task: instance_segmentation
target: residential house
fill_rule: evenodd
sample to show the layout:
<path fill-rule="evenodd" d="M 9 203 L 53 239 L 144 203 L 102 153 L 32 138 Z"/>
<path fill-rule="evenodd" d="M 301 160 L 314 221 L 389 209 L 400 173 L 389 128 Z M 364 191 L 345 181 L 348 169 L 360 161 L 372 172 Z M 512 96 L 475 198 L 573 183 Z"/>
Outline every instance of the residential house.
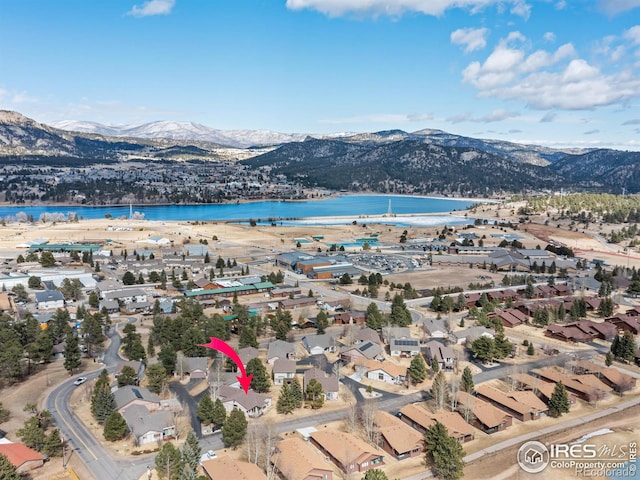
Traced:
<path fill-rule="evenodd" d="M 333 480 L 333 469 L 327 464 L 325 459 L 306 441 L 298 437 L 293 437 L 277 442 L 275 452 L 271 457 L 271 462 L 275 465 L 277 470 L 285 480 Z"/>
<path fill-rule="evenodd" d="M 493 339 L 494 337 L 493 333 L 490 330 L 483 326 L 474 326 L 464 330 L 458 331 L 451 334 L 451 340 L 455 343 L 461 345 L 470 342 L 472 342 L 476 339 L 482 337 L 487 337 Z"/>
<path fill-rule="evenodd" d="M 518 389 L 523 390 L 530 390 L 540 398 L 548 405 L 555 389 L 555 383 L 548 382 L 538 377 L 525 373 L 520 373 L 511 375 L 511 380 Z M 571 405 L 575 404 L 577 396 L 571 392 L 567 392 L 569 403 Z"/>
<path fill-rule="evenodd" d="M 410 329 L 407 327 L 387 327 L 383 329 L 383 334 L 389 345 L 389 349 L 391 356 L 410 357 L 417 356 L 420 352 L 419 340 L 411 337 Z"/>
<path fill-rule="evenodd" d="M 575 372 L 581 374 L 595 374 L 599 379 L 618 393 L 622 393 L 626 391 L 634 389 L 636 385 L 636 378 L 622 372 L 618 369 L 613 367 L 605 367 L 586 360 L 581 360 L 576 363 Z"/>
<path fill-rule="evenodd" d="M 182 357 L 178 359 L 178 363 L 175 374 L 188 375 L 190 379 L 203 379 L 207 377 L 208 369 L 208 357 Z"/>
<path fill-rule="evenodd" d="M 232 459 L 228 454 L 220 457 L 203 461 L 201 464 L 204 472 L 209 480 L 268 480 L 262 469 L 253 463 Z"/>
<path fill-rule="evenodd" d="M 426 349 L 425 354 L 426 360 L 430 365 L 434 359 L 439 363 L 440 370 L 447 371 L 453 370 L 455 367 L 455 354 L 452 348 L 447 346 L 440 342 L 434 340 L 429 342 L 425 346 Z"/>
<path fill-rule="evenodd" d="M 523 422 L 538 419 L 548 411 L 548 407 L 531 391 L 520 391 L 504 392 L 494 387 L 486 385 L 476 385 L 477 397 L 490 403 L 504 411 L 513 417 Z"/>
<path fill-rule="evenodd" d="M 375 343 L 379 345 L 383 345 L 378 332 L 368 327 L 363 327 L 355 330 L 354 333 L 354 344 L 357 345 L 363 344 L 369 342 Z"/>
<path fill-rule="evenodd" d="M 282 385 L 285 383 L 290 383 L 295 376 L 296 372 L 296 360 L 276 359 L 273 364 L 272 372 L 274 384 L 277 385 Z"/>
<path fill-rule="evenodd" d="M 441 338 L 446 339 L 449 335 L 449 331 L 446 327 L 446 324 L 444 320 L 430 319 L 424 319 L 422 325 L 423 331 L 432 338 Z"/>
<path fill-rule="evenodd" d="M 374 418 L 374 428 L 377 434 L 377 445 L 397 460 L 401 460 L 421 455 L 424 448 L 424 438 L 422 434 L 410 427 L 404 422 L 393 415 L 381 410 L 376 410 Z"/>
<path fill-rule="evenodd" d="M 245 394 L 244 389 L 226 386 L 221 386 L 218 390 L 218 394 L 228 414 L 235 408 L 239 409 L 247 416 L 251 418 L 256 418 L 261 416 L 271 405 L 271 398 L 265 395 L 260 394 L 251 389 Z"/>
<path fill-rule="evenodd" d="M 575 375 L 567 375 L 552 367 L 534 369 L 534 373 L 538 374 L 543 380 L 554 383 L 562 382 L 567 391 L 574 393 L 580 398 L 588 402 L 596 402 L 604 398 L 610 394 L 613 389 L 601 381 L 595 376 L 591 374 Z"/>
<path fill-rule="evenodd" d="M 250 360 L 259 356 L 259 350 L 253 347 L 249 346 L 239 349 L 237 352 L 240 359 L 242 363 L 246 366 Z"/>
<path fill-rule="evenodd" d="M 324 334 L 315 334 L 302 337 L 302 341 L 303 345 L 310 355 L 321 354 L 327 352 L 336 352 L 336 342 L 334 336 L 328 332 Z"/>
<path fill-rule="evenodd" d="M 367 369 L 366 378 L 379 381 L 390 384 L 405 384 L 407 373 L 407 367 L 399 365 L 389 361 L 365 360 L 364 364 Z"/>
<path fill-rule="evenodd" d="M 127 361 L 120 364 L 115 373 L 116 378 L 121 374 L 122 370 L 125 366 L 131 367 L 136 373 L 136 379 L 139 384 L 140 380 L 144 377 L 145 368 L 146 368 L 144 363 L 136 360 Z"/>
<path fill-rule="evenodd" d="M 16 469 L 19 474 L 26 473 L 42 466 L 44 462 L 44 458 L 43 455 L 21 443 L 16 442 L 14 443 L 0 443 L 0 454 L 6 456 L 9 461 Z"/>
<path fill-rule="evenodd" d="M 310 434 L 311 443 L 337 465 L 344 473 L 349 474 L 355 472 L 363 472 L 384 465 L 383 456 L 377 449 L 355 436 L 351 434 L 336 430 L 320 430 Z"/>
<path fill-rule="evenodd" d="M 37 310 L 60 309 L 64 308 L 65 304 L 64 296 L 60 291 L 56 290 L 46 290 L 44 291 L 39 291 L 35 292 L 36 306 Z"/>
<path fill-rule="evenodd" d="M 325 399 L 328 401 L 338 400 L 339 396 L 339 382 L 337 377 L 333 375 L 329 375 L 323 371 L 315 367 L 313 367 L 305 372 L 303 376 L 303 389 L 305 392 L 309 383 L 312 379 L 317 380 L 322 386 L 325 395 Z"/>
<path fill-rule="evenodd" d="M 275 361 L 279 359 L 286 360 L 297 360 L 297 348 L 296 344 L 280 340 L 274 340 L 268 344 L 267 361 L 268 365 L 273 365 Z"/>
<path fill-rule="evenodd" d="M 455 438 L 461 443 L 473 440 L 475 436 L 475 430 L 468 424 L 464 420 L 457 412 L 444 412 L 432 413 L 416 404 L 410 404 L 403 406 L 400 410 L 400 419 L 423 434 L 432 426 L 439 422 L 444 425 L 447 430 L 449 435 Z"/>
<path fill-rule="evenodd" d="M 147 388 L 139 386 L 124 386 L 115 391 L 113 395 L 117 411 L 121 413 L 127 408 L 133 405 L 140 405 L 145 407 L 150 411 L 154 411 L 160 409 L 160 400 L 159 396 L 149 391 Z"/>
<path fill-rule="evenodd" d="M 464 391 L 458 391 L 456 396 L 457 402 L 457 411 L 474 427 L 488 434 L 503 430 L 512 425 L 513 417 L 499 409 L 493 405 L 478 398 Z"/>
<path fill-rule="evenodd" d="M 640 335 L 640 317 L 633 315 L 626 315 L 620 314 L 606 319 L 605 322 L 614 325 L 619 333 L 629 332 L 635 335 Z"/>
<path fill-rule="evenodd" d="M 176 428 L 172 413 L 167 411 L 151 412 L 144 406 L 137 404 L 133 404 L 123 410 L 122 415 L 126 422 L 137 446 L 166 440 L 176 436 Z"/>
<path fill-rule="evenodd" d="M 348 311 L 339 313 L 334 316 L 333 323 L 339 325 L 360 324 L 364 324 L 366 319 L 366 312 L 354 310 L 350 310 Z"/>
<path fill-rule="evenodd" d="M 340 356 L 341 360 L 345 363 L 357 362 L 363 359 L 373 359 L 380 360 L 384 359 L 384 353 L 383 348 L 380 344 L 369 341 L 350 347 L 344 347 L 341 349 Z"/>
<path fill-rule="evenodd" d="M 528 318 L 526 315 L 519 310 L 515 308 L 511 308 L 504 310 L 500 310 L 489 314 L 490 318 L 494 316 L 499 318 L 503 326 L 507 328 L 513 328 L 527 322 Z"/>
<path fill-rule="evenodd" d="M 545 335 L 549 337 L 572 343 L 585 343 L 590 342 L 595 338 L 595 334 L 592 332 L 588 333 L 579 328 L 575 325 L 562 325 L 550 324 L 547 328 Z"/>

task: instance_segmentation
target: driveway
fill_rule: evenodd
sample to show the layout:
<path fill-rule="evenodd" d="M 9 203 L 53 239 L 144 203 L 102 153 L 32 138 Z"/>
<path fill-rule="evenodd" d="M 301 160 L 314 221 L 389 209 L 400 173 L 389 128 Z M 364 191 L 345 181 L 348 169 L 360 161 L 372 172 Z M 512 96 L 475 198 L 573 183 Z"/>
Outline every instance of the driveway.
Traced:
<path fill-rule="evenodd" d="M 191 426 L 198 438 L 202 438 L 201 424 L 196 412 L 199 400 L 206 391 L 194 397 L 189 394 L 189 391 L 197 385 L 201 381 L 207 381 L 205 380 L 191 380 L 185 385 L 184 385 L 177 381 L 171 382 L 169 384 L 169 390 L 174 393 L 182 405 L 186 405 L 189 410 Z"/>

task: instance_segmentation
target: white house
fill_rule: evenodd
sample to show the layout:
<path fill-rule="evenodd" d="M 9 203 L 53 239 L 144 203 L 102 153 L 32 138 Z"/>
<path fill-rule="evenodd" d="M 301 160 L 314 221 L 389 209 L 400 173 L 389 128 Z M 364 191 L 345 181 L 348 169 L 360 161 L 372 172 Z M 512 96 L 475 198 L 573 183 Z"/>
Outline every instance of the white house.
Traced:
<path fill-rule="evenodd" d="M 56 290 L 48 290 L 44 291 L 39 291 L 35 293 L 37 309 L 41 310 L 52 309 L 64 308 L 64 297 L 60 291 Z"/>
<path fill-rule="evenodd" d="M 262 415 L 271 405 L 271 398 L 265 395 L 260 394 L 251 389 L 245 394 L 244 389 L 225 386 L 219 388 L 218 394 L 228 414 L 235 408 L 239 408 L 247 417 L 256 418 Z"/>
<path fill-rule="evenodd" d="M 176 426 L 171 412 L 163 411 L 152 413 L 144 406 L 134 404 L 125 409 L 122 414 L 135 440 L 136 445 L 140 446 L 146 444 L 166 440 L 176 435 Z"/>
<path fill-rule="evenodd" d="M 302 338 L 302 342 L 305 348 L 311 355 L 320 354 L 327 352 L 336 352 L 336 344 L 335 339 L 332 334 L 324 333 L 326 334 L 307 335 Z"/>
<path fill-rule="evenodd" d="M 274 385 L 283 385 L 284 383 L 288 383 L 295 377 L 296 371 L 296 361 L 294 360 L 278 359 L 274 362 L 272 371 L 273 375 Z"/>
<path fill-rule="evenodd" d="M 381 381 L 390 384 L 402 384 L 405 382 L 407 373 L 407 368 L 387 361 L 383 362 L 375 361 L 367 361 L 366 365 L 367 369 L 366 378 L 373 380 Z"/>
<path fill-rule="evenodd" d="M 339 382 L 336 376 L 327 374 L 323 371 L 315 367 L 313 367 L 305 372 L 303 378 L 303 390 L 306 391 L 308 385 L 311 380 L 314 379 L 322 385 L 326 400 L 338 400 L 339 396 Z"/>

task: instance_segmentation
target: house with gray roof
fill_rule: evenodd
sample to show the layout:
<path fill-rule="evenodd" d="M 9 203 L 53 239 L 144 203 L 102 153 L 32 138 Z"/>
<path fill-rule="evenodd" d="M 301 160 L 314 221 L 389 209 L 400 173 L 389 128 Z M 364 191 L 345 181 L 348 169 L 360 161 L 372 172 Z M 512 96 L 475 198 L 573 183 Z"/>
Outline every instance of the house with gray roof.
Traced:
<path fill-rule="evenodd" d="M 290 383 L 295 376 L 296 372 L 296 360 L 276 359 L 273 364 L 272 373 L 275 386 L 276 385 L 282 385 L 285 383 Z"/>
<path fill-rule="evenodd" d="M 154 411 L 160 408 L 160 400 L 159 396 L 149 391 L 147 388 L 139 386 L 124 386 L 115 391 L 113 395 L 117 411 L 121 413 L 128 407 L 132 405 L 140 405 L 147 408 L 150 411 Z"/>
<path fill-rule="evenodd" d="M 273 365 L 276 360 L 280 359 L 293 360 L 297 360 L 297 348 L 296 344 L 280 340 L 275 340 L 269 343 L 267 355 L 267 364 Z"/>
<path fill-rule="evenodd" d="M 208 367 L 208 357 L 183 357 L 178 360 L 177 373 L 178 374 L 188 375 L 192 379 L 202 379 L 207 377 Z"/>
<path fill-rule="evenodd" d="M 446 325 L 445 321 L 441 319 L 424 319 L 422 326 L 424 332 L 432 338 L 448 338 L 449 334 L 449 330 Z"/>
<path fill-rule="evenodd" d="M 389 345 L 389 349 L 391 356 L 410 357 L 414 357 L 420 353 L 420 349 L 419 340 L 411 337 L 410 329 L 407 327 L 388 327 L 383 329 L 383 334 L 386 338 Z"/>
<path fill-rule="evenodd" d="M 474 326 L 467 329 L 452 333 L 450 338 L 454 343 L 459 344 L 463 344 L 474 341 L 474 340 L 483 336 L 493 339 L 494 335 L 490 330 L 483 326 Z"/>
<path fill-rule="evenodd" d="M 447 346 L 440 342 L 433 340 L 425 344 L 426 350 L 426 355 L 425 355 L 427 362 L 431 363 L 434 359 L 438 362 L 440 369 L 444 371 L 449 370 L 453 370 L 455 366 L 455 355 L 453 350 L 451 347 Z"/>
<path fill-rule="evenodd" d="M 259 350 L 253 347 L 249 346 L 239 349 L 237 352 L 240 359 L 242 363 L 246 366 L 250 360 L 259 356 Z"/>
<path fill-rule="evenodd" d="M 334 336 L 328 333 L 318 335 L 318 334 L 303 336 L 302 341 L 305 348 L 311 355 L 320 354 L 327 352 L 336 352 L 336 342 Z"/>
<path fill-rule="evenodd" d="M 244 389 L 226 386 L 220 386 L 218 394 L 228 414 L 235 408 L 239 408 L 247 417 L 256 418 L 262 415 L 271 405 L 271 398 L 265 395 L 260 394 L 251 389 L 245 394 Z"/>
<path fill-rule="evenodd" d="M 356 345 L 365 343 L 370 342 L 376 343 L 382 346 L 382 342 L 378 333 L 374 330 L 368 327 L 363 327 L 355 330 L 354 335 L 354 344 Z"/>
<path fill-rule="evenodd" d="M 305 372 L 303 378 L 303 390 L 305 391 L 310 381 L 313 379 L 317 380 L 322 386 L 326 400 L 338 400 L 339 396 L 339 383 L 338 378 L 334 375 L 329 375 L 323 371 L 315 367 L 313 367 Z"/>
<path fill-rule="evenodd" d="M 169 411 L 150 412 L 144 405 L 133 404 L 125 409 L 122 414 L 133 437 L 137 446 L 166 440 L 176 435 L 176 428 L 173 416 Z"/>
<path fill-rule="evenodd" d="M 382 360 L 384 359 L 384 353 L 383 348 L 379 343 L 375 343 L 371 341 L 369 341 L 350 347 L 345 347 L 341 348 L 340 355 L 341 360 L 346 363 L 356 362 L 360 359 L 365 359 L 369 360 L 373 359 Z"/>
<path fill-rule="evenodd" d="M 38 310 L 42 310 L 64 308 L 65 302 L 64 297 L 60 291 L 56 290 L 47 290 L 43 291 L 37 291 L 35 294 L 36 302 L 36 306 Z"/>

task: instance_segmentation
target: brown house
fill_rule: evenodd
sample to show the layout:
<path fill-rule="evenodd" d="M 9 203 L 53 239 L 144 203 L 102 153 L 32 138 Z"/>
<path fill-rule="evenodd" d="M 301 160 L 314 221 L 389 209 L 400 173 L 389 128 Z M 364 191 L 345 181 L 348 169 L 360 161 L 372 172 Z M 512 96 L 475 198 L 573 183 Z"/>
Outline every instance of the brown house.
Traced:
<path fill-rule="evenodd" d="M 309 443 L 298 437 L 294 437 L 278 442 L 276 446 L 276 453 L 271 457 L 271 461 L 276 467 L 282 477 L 286 480 L 333 480 L 333 471 L 316 449 L 313 448 Z"/>
<path fill-rule="evenodd" d="M 312 444 L 328 457 L 331 460 L 346 474 L 354 472 L 363 472 L 384 465 L 383 456 L 377 449 L 351 434 L 335 430 L 320 430 L 312 433 L 310 436 Z"/>
<path fill-rule="evenodd" d="M 420 433 L 396 417 L 384 411 L 379 410 L 375 412 L 374 427 L 378 433 L 377 440 L 377 444 L 386 452 L 398 460 L 401 460 L 421 455 L 424 447 L 424 438 Z"/>
<path fill-rule="evenodd" d="M 589 374 L 579 375 L 566 375 L 552 367 L 548 367 L 534 370 L 534 372 L 546 381 L 555 383 L 562 382 L 566 389 L 576 395 L 580 398 L 588 402 L 595 402 L 606 397 L 613 389 L 601 381 L 593 375 Z"/>
<path fill-rule="evenodd" d="M 202 466 L 207 478 L 213 480 L 224 479 L 229 480 L 233 479 L 254 480 L 266 480 L 266 476 L 262 470 L 256 465 L 251 463 L 232 459 L 227 455 L 221 457 L 203 461 Z"/>
<path fill-rule="evenodd" d="M 555 384 L 546 381 L 540 378 L 524 373 L 511 375 L 511 377 L 518 389 L 531 391 L 548 404 L 553 394 L 555 388 Z M 571 405 L 575 404 L 576 400 L 576 395 L 571 392 L 567 392 L 569 403 Z"/>
<path fill-rule="evenodd" d="M 612 388 L 618 393 L 622 393 L 626 391 L 634 389 L 636 385 L 636 379 L 630 375 L 626 374 L 615 368 L 611 367 L 604 367 L 587 360 L 581 360 L 576 363 L 576 373 L 587 374 L 592 374 L 599 378 L 603 382 Z"/>
<path fill-rule="evenodd" d="M 527 322 L 528 317 L 523 313 L 519 310 L 514 308 L 494 312 L 488 316 L 493 317 L 499 318 L 502 323 L 504 327 L 512 328 Z"/>
<path fill-rule="evenodd" d="M 532 392 L 528 391 L 522 391 L 504 392 L 493 387 L 485 385 L 480 385 L 475 388 L 479 399 L 485 400 L 522 422 L 539 419 L 542 414 L 548 411 L 548 407 Z"/>
<path fill-rule="evenodd" d="M 402 421 L 413 427 L 423 434 L 432 426 L 437 422 L 442 423 L 447 430 L 449 435 L 455 438 L 461 443 L 473 440 L 475 436 L 475 430 L 468 424 L 464 420 L 457 412 L 446 412 L 432 413 L 421 407 L 415 404 L 408 404 L 401 408 L 400 412 Z"/>
<path fill-rule="evenodd" d="M 512 425 L 513 417 L 489 403 L 482 400 L 466 392 L 460 391 L 457 393 L 458 411 L 462 416 L 471 419 L 470 424 L 476 428 L 486 433 L 492 433 L 503 430 Z M 471 415 L 467 416 L 469 412 Z"/>
<path fill-rule="evenodd" d="M 621 314 L 616 316 L 610 317 L 604 321 L 608 323 L 614 325 L 619 333 L 629 332 L 635 335 L 640 334 L 640 317 L 628 314 L 626 315 Z"/>

